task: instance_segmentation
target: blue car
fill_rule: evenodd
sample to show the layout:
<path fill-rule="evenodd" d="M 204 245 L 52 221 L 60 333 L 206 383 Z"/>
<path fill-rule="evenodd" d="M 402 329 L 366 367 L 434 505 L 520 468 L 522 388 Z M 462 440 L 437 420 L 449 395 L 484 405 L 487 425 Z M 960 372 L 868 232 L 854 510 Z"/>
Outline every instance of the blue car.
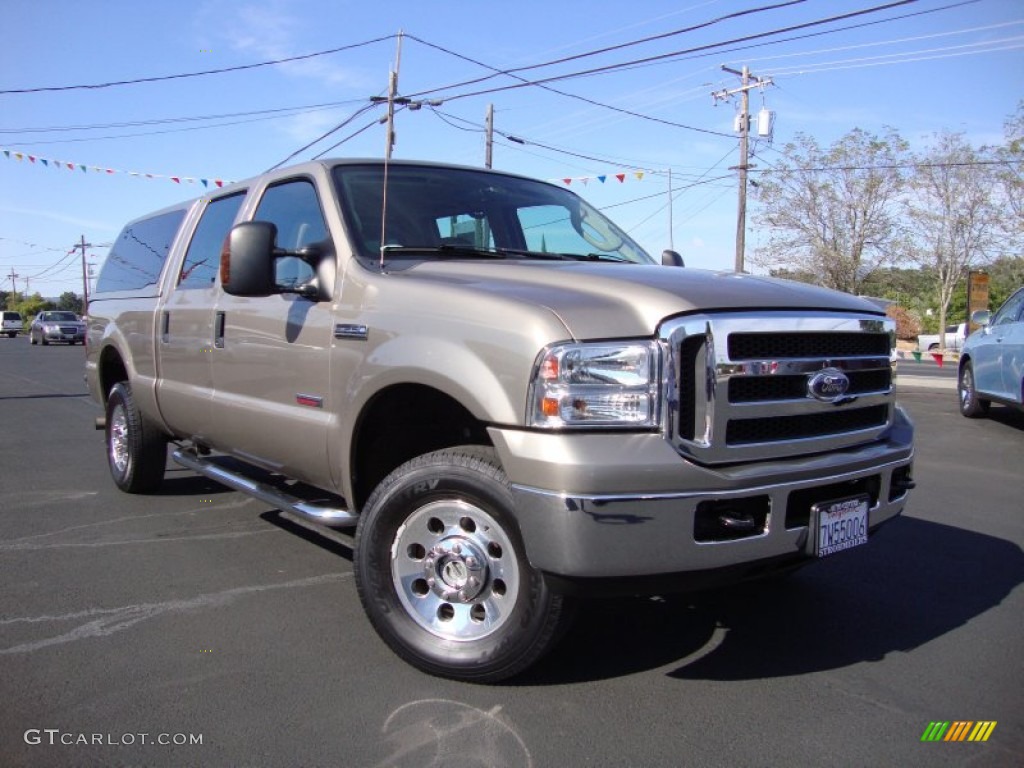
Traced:
<path fill-rule="evenodd" d="M 965 417 L 976 418 L 986 415 L 993 401 L 1024 411 L 1024 288 L 1020 288 L 1012 295 L 993 316 L 986 311 L 975 312 L 971 319 L 984 327 L 968 336 L 963 346 L 959 365 L 958 384 L 960 411 Z"/>

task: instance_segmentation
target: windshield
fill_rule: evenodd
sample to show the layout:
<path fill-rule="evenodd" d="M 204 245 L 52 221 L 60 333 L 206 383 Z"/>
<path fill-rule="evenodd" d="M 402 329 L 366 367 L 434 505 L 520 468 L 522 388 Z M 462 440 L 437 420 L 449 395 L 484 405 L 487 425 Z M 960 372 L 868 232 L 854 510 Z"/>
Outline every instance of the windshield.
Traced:
<path fill-rule="evenodd" d="M 56 311 L 52 311 L 43 315 L 43 321 L 68 322 L 76 322 L 78 319 L 76 314 L 72 312 Z"/>
<path fill-rule="evenodd" d="M 538 255 L 651 264 L 653 260 L 619 228 L 572 192 L 542 182 L 490 172 L 468 169 L 392 164 L 388 170 L 387 217 L 382 229 L 384 169 L 382 164 L 368 165 L 341 165 L 334 167 L 334 178 L 343 211 L 361 257 L 373 261 L 380 259 L 382 231 L 386 259 L 399 254 L 418 258 L 451 257 L 453 251 L 464 249 L 467 259 L 486 250 L 512 258 Z"/>

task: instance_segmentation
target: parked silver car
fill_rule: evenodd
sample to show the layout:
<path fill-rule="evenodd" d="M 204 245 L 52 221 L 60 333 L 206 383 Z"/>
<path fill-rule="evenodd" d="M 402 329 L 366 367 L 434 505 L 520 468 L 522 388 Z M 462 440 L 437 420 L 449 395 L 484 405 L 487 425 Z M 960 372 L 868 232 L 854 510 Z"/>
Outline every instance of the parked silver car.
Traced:
<path fill-rule="evenodd" d="M 77 343 L 85 343 L 85 323 L 79 319 L 75 313 L 70 311 L 43 311 L 36 316 L 31 324 L 29 331 L 30 342 L 34 345 L 38 342 L 45 346 L 52 342 L 65 342 L 73 345 Z"/>
<path fill-rule="evenodd" d="M 984 326 L 967 337 L 961 352 L 958 381 L 960 412 L 970 418 L 984 417 L 993 401 L 1024 410 L 1024 288 L 1019 288 L 993 316 L 986 311 L 974 312 L 972 320 Z"/>

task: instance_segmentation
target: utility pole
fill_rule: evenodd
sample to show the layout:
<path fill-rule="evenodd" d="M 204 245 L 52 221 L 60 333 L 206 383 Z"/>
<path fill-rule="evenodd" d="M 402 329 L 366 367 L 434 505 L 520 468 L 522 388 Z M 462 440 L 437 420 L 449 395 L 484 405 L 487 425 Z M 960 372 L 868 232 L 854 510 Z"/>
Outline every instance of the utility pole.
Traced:
<path fill-rule="evenodd" d="M 88 314 L 89 290 L 88 275 L 86 259 L 86 249 L 94 246 L 90 243 L 86 243 L 83 234 L 79 244 L 75 245 L 72 250 L 81 250 L 82 275 L 83 281 L 83 292 L 82 315 Z"/>
<path fill-rule="evenodd" d="M 386 156 L 386 160 L 390 161 L 395 141 L 394 120 L 396 99 L 398 90 L 398 80 L 400 67 L 402 42 L 404 34 L 401 30 L 398 35 L 396 60 L 394 69 L 390 72 L 388 98 L 387 121 Z"/>
<path fill-rule="evenodd" d="M 719 99 L 724 100 L 737 93 L 741 94 L 741 108 L 738 120 L 738 125 L 740 136 L 740 165 L 731 168 L 739 171 L 739 192 L 736 237 L 735 272 L 744 272 L 745 248 L 745 230 L 748 171 L 753 166 L 749 165 L 749 132 L 750 126 L 749 91 L 754 88 L 763 88 L 772 83 L 772 79 L 753 76 L 746 65 L 739 71 L 723 66 L 722 70 L 741 77 L 741 87 L 734 89 L 724 89 L 711 94 L 716 104 Z"/>
<path fill-rule="evenodd" d="M 487 109 L 485 122 L 486 128 L 485 133 L 486 139 L 485 162 L 485 167 L 491 170 L 492 166 L 493 144 L 494 120 L 494 111 L 493 104 L 489 104 Z"/>
<path fill-rule="evenodd" d="M 12 265 L 9 277 L 11 281 L 12 289 L 12 296 L 17 295 L 16 283 L 16 279 L 21 275 L 16 274 Z"/>
<path fill-rule="evenodd" d="M 675 250 L 674 245 L 673 198 L 673 189 L 672 170 L 669 166 L 668 173 L 668 208 L 669 230 L 669 250 Z"/>

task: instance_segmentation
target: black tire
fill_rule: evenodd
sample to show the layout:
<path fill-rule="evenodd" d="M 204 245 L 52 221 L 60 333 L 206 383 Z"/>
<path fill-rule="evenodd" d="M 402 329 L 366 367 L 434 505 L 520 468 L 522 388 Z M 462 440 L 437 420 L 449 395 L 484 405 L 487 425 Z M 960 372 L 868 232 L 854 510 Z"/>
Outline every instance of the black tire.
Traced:
<path fill-rule="evenodd" d="M 411 460 L 388 475 L 371 495 L 361 516 L 355 542 L 355 578 L 360 599 L 375 630 L 396 654 L 424 672 L 442 677 L 480 683 L 501 681 L 524 670 L 553 646 L 567 627 L 571 614 L 565 597 L 550 590 L 541 573 L 530 566 L 512 512 L 513 502 L 509 482 L 490 447 L 464 446 L 433 452 Z"/>
<path fill-rule="evenodd" d="M 160 485 L 165 474 L 167 438 L 139 412 L 133 398 L 130 385 L 126 382 L 119 382 L 113 386 L 107 399 L 105 432 L 108 464 L 115 483 L 121 490 L 130 493 L 147 493 L 155 491 Z"/>
<path fill-rule="evenodd" d="M 979 397 L 977 391 L 973 371 L 973 367 L 971 361 L 966 361 L 961 367 L 959 372 L 958 383 L 959 407 L 962 415 L 969 418 L 978 418 L 983 417 L 989 412 L 990 401 Z"/>
<path fill-rule="evenodd" d="M 46 339 L 45 335 L 41 335 L 40 337 L 40 341 L 43 347 L 49 345 L 49 341 Z"/>
<path fill-rule="evenodd" d="M 13 339 L 17 336 L 16 332 L 11 332 L 7 334 L 8 336 L 8 338 Z"/>
<path fill-rule="evenodd" d="M 30 333 L 29 338 L 31 346 L 32 345 L 36 345 L 36 340 L 34 335 Z"/>

